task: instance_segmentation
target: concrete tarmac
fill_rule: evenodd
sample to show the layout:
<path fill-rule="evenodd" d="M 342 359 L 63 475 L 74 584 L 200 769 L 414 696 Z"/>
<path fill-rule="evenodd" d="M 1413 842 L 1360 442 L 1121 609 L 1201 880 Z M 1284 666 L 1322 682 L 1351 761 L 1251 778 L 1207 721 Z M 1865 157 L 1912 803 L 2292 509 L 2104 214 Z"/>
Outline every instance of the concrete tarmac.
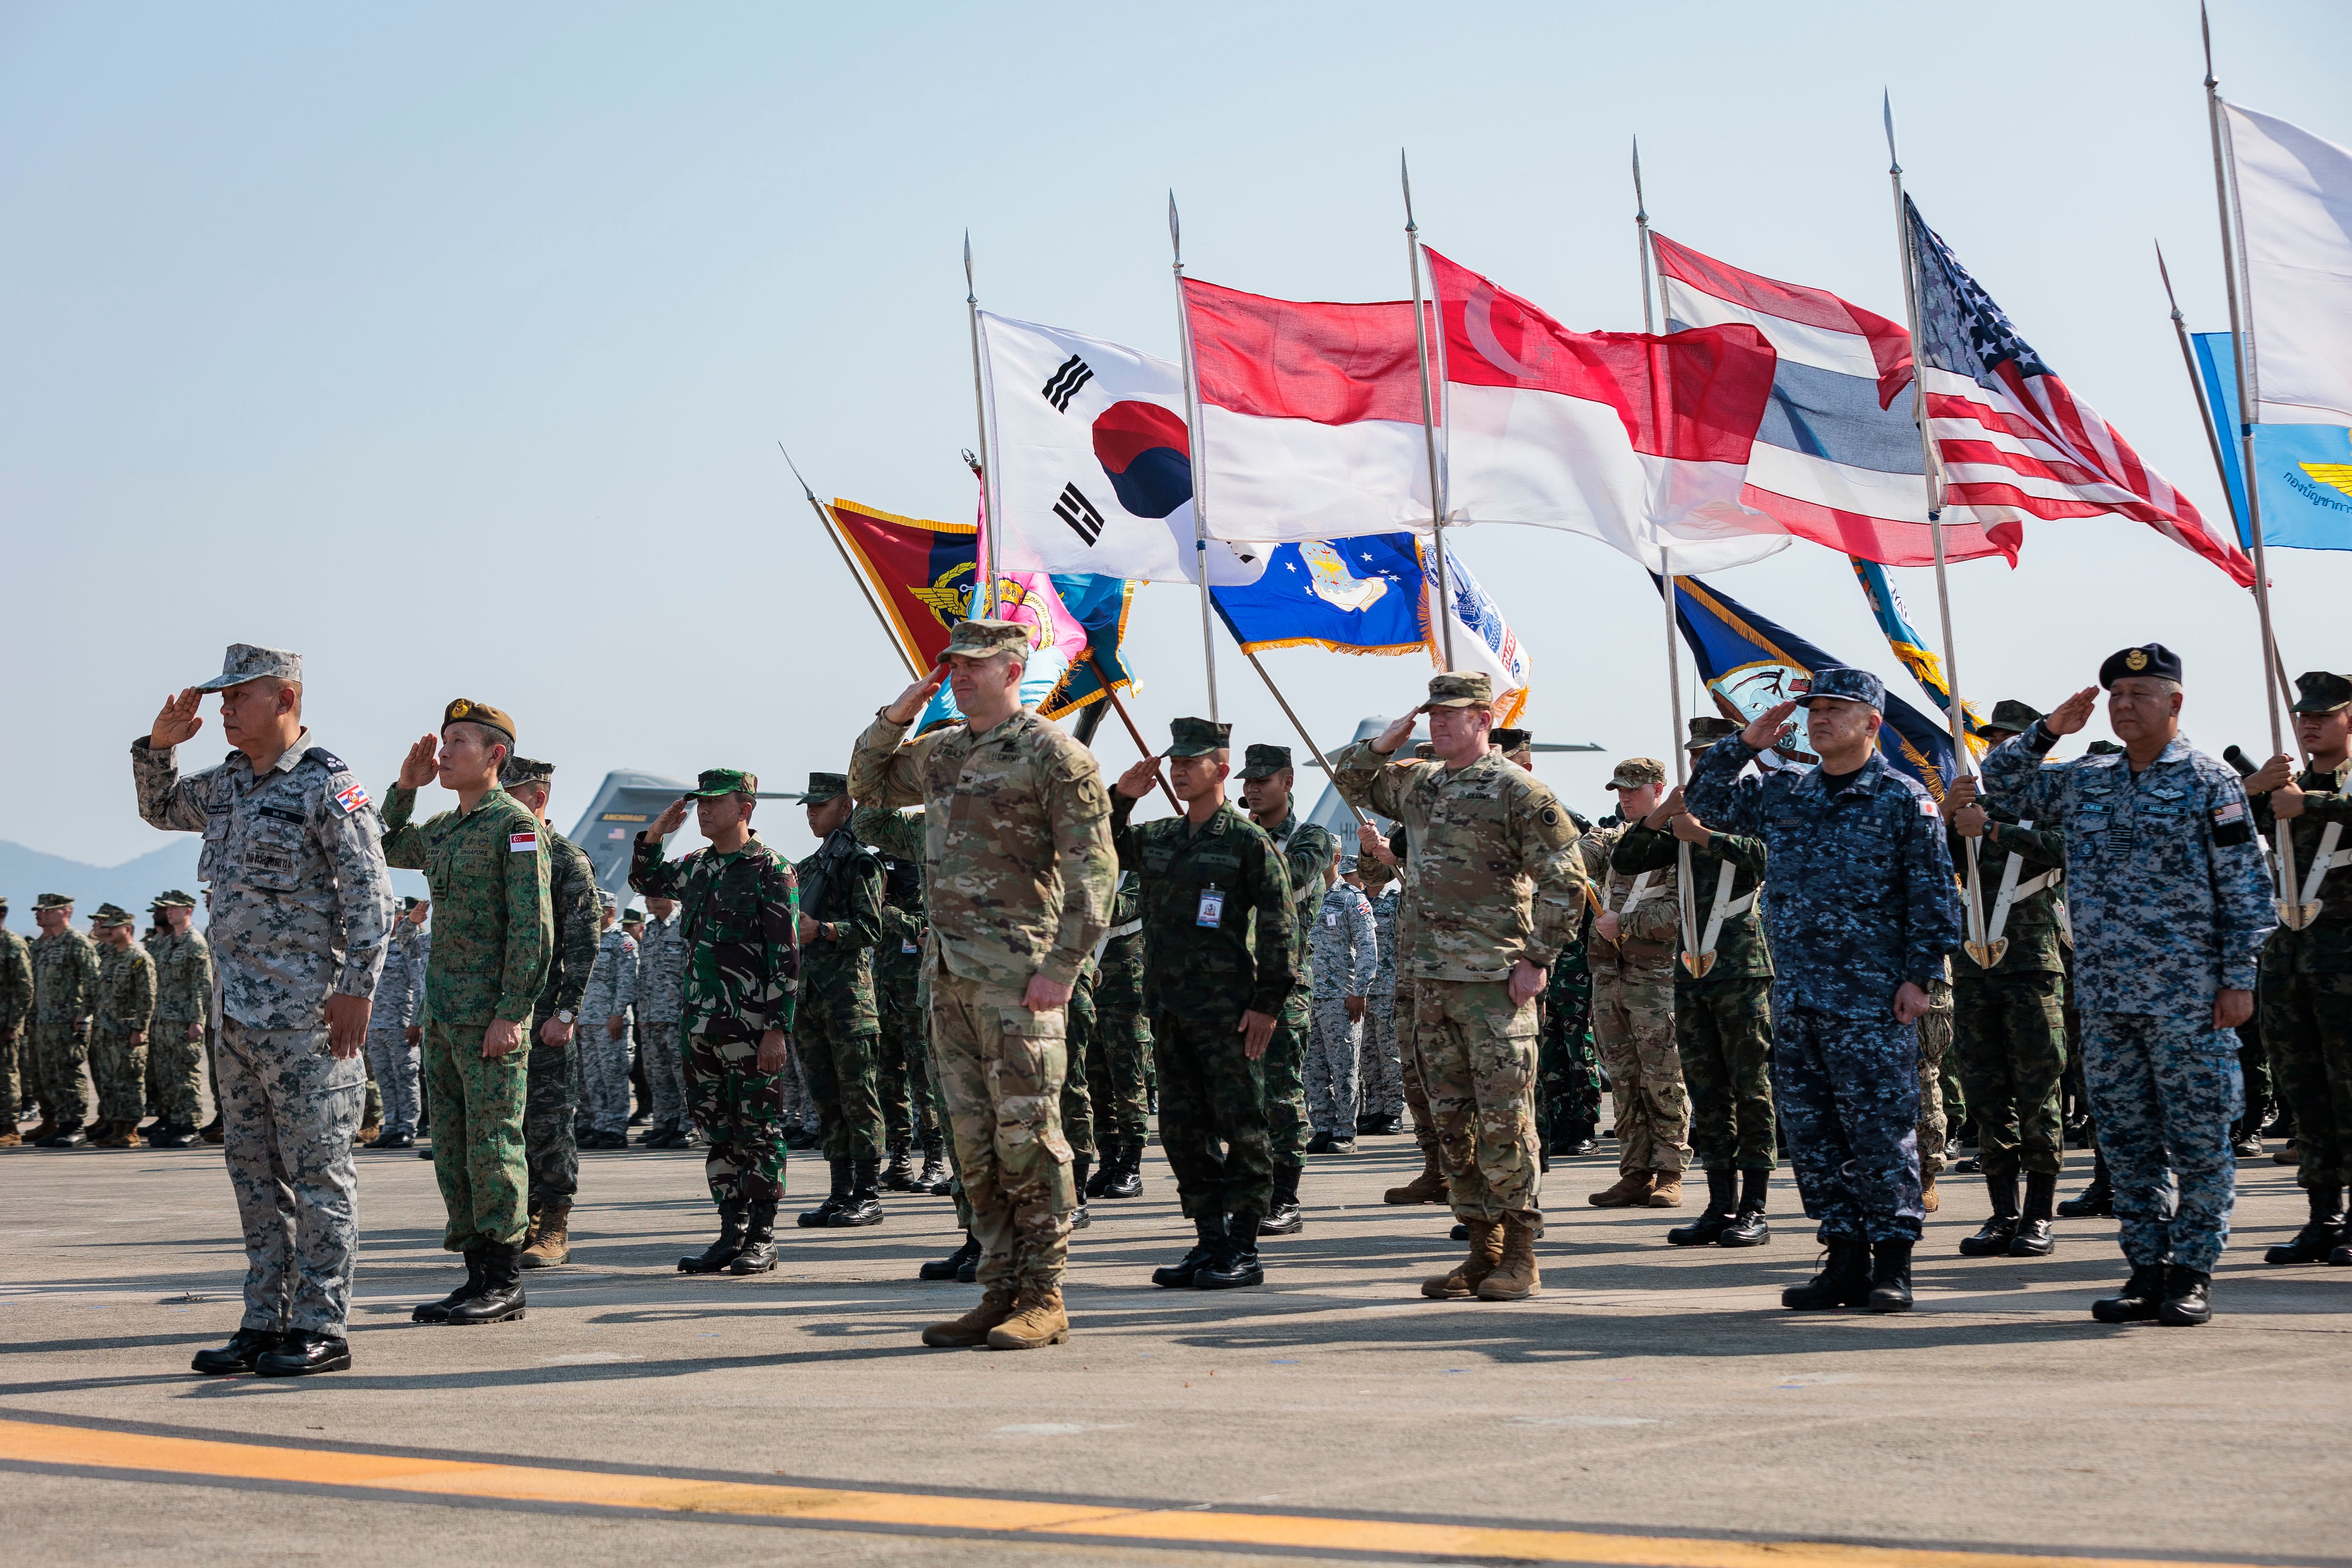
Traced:
<path fill-rule="evenodd" d="M 1785 1172 L 1774 1184 L 1774 1240 L 1752 1251 L 1668 1249 L 1663 1233 L 1696 1210 L 1599 1211 L 1585 1197 L 1615 1177 L 1610 1158 L 1561 1162 L 1546 1181 L 1545 1293 L 1525 1304 L 1426 1301 L 1416 1285 L 1458 1255 L 1443 1208 L 1382 1207 L 1380 1192 L 1418 1168 L 1409 1139 L 1383 1138 L 1311 1164 L 1305 1233 L 1265 1241 L 1268 1285 L 1233 1293 L 1160 1291 L 1147 1277 L 1190 1238 L 1155 1150 L 1141 1199 L 1105 1204 L 1072 1244 L 1070 1343 L 1026 1354 L 926 1350 L 919 1331 L 972 1301 L 974 1289 L 912 1278 L 958 1240 L 946 1199 L 894 1195 L 879 1228 L 782 1232 L 782 1267 L 754 1279 L 682 1277 L 674 1264 L 714 1227 L 694 1154 L 585 1154 L 571 1267 L 530 1274 L 527 1321 L 471 1330 L 412 1325 L 408 1309 L 456 1282 L 430 1165 L 405 1154 L 361 1155 L 362 1236 L 350 1373 L 298 1380 L 196 1377 L 187 1358 L 236 1326 L 243 1254 L 215 1150 L 0 1154 L 0 1459 L 11 1560 L 26 1563 L 478 1561 L 503 1563 L 981 1563 L 1528 1559 L 1679 1563 L 1921 1562 L 1931 1552 L 2334 1563 L 2348 1560 L 2341 1458 L 2352 1446 L 2352 1270 L 2266 1268 L 2259 1255 L 2302 1219 L 2290 1169 L 2243 1163 L 2237 1224 L 2206 1328 L 2101 1327 L 2086 1309 L 2124 1275 L 2110 1221 L 2064 1221 L 2052 1259 L 1963 1260 L 1955 1249 L 1985 1212 L 1980 1184 L 1949 1176 L 1916 1267 L 1919 1308 L 1906 1316 L 1786 1313 L 1776 1298 L 1818 1259 Z M 400 1477 L 352 1450 L 430 1456 L 442 1479 Z M 794 1158 L 798 1193 L 823 1192 L 822 1163 Z M 2078 1153 L 2061 1192 L 2088 1176 Z"/>

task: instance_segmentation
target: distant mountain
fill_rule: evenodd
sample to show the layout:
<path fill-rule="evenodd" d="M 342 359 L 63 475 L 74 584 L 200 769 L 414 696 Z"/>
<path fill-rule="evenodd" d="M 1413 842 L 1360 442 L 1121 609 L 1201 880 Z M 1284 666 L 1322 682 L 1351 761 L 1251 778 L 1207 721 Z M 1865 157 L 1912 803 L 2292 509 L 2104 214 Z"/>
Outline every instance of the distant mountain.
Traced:
<path fill-rule="evenodd" d="M 144 927 L 146 904 L 157 894 L 174 887 L 202 897 L 195 873 L 201 849 L 200 835 L 174 832 L 155 851 L 112 867 L 100 867 L 37 851 L 0 839 L 0 893 L 5 895 L 9 909 L 8 928 L 28 937 L 34 931 L 32 910 L 35 897 L 41 893 L 65 894 L 76 899 L 76 927 L 86 928 L 86 916 L 102 903 L 112 902 L 139 915 Z M 425 890 L 421 874 L 395 870 L 393 876 L 397 892 L 422 895 Z"/>

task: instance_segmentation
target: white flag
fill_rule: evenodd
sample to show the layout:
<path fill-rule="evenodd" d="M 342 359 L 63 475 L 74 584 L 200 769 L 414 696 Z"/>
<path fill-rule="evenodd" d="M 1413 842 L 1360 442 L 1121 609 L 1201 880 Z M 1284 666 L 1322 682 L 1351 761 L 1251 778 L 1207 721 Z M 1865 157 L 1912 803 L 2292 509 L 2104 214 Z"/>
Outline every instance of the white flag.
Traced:
<path fill-rule="evenodd" d="M 1452 624 L 1453 670 L 1486 673 L 1490 676 L 1495 699 L 1494 720 L 1498 727 L 1515 726 L 1522 716 L 1532 680 L 1532 658 L 1512 631 L 1500 610 L 1449 545 L 1445 551 L 1450 601 L 1446 613 Z M 1424 571 L 1423 621 L 1429 622 L 1429 607 L 1439 592 L 1433 545 L 1420 544 Z M 1444 632 L 1432 628 L 1430 645 L 1433 659 L 1444 667 L 1446 644 Z"/>
<path fill-rule="evenodd" d="M 2266 423 L 2352 423 L 2352 152 L 2280 120 L 2226 103 L 2228 139 L 2235 177 L 2249 330 L 2249 363 L 2257 400 L 2254 420 Z"/>
<path fill-rule="evenodd" d="M 1190 446 L 1182 378 L 1178 365 L 1101 340 L 981 312 L 983 382 L 990 410 L 992 494 L 999 570 L 1097 574 L 1139 580 L 1197 581 Z M 1214 585 L 1250 583 L 1264 570 L 1265 547 L 1210 541 L 1210 580 Z"/>

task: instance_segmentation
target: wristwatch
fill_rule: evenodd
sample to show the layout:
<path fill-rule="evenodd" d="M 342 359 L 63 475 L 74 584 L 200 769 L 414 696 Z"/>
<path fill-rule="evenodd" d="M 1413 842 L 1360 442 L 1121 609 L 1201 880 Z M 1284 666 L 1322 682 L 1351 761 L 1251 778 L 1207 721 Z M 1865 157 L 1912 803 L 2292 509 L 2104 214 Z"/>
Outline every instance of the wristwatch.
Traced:
<path fill-rule="evenodd" d="M 575 1012 L 570 1009 L 562 1009 L 555 1013 L 555 1020 L 569 1027 L 575 1021 Z"/>

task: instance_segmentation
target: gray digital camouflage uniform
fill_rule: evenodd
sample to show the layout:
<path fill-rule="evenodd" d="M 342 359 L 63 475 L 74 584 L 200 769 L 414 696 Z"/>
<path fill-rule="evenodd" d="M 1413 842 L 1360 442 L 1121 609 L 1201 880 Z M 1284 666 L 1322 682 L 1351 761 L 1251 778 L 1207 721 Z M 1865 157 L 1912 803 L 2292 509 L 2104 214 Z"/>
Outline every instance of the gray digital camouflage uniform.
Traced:
<path fill-rule="evenodd" d="M 1326 892 L 1312 931 L 1313 966 L 1321 986 L 1312 1001 L 1312 1035 L 1306 1071 L 1306 1091 L 1311 1125 L 1340 1140 L 1353 1139 L 1360 1104 L 1359 1071 L 1361 1023 L 1348 1015 L 1347 999 L 1367 999 L 1378 966 L 1378 936 L 1372 909 L 1361 890 L 1343 881 Z"/>
<path fill-rule="evenodd" d="M 594 1132 L 610 1136 L 625 1136 L 631 1107 L 630 1071 L 633 1060 L 631 1016 L 637 994 L 640 966 L 639 945 L 617 924 L 604 930 L 582 1004 L 579 1031 L 575 1035 L 589 1116 Z M 612 1037 L 611 1019 L 619 1019 L 619 1038 Z"/>
<path fill-rule="evenodd" d="M 366 1049 L 370 1066 L 383 1102 L 382 1131 L 386 1136 L 414 1136 L 420 1111 L 419 1049 L 406 1038 L 410 1026 L 421 1028 L 425 976 L 430 959 L 431 936 L 405 919 L 395 923 L 371 1014 Z"/>
<path fill-rule="evenodd" d="M 639 1039 L 654 1103 L 652 1121 L 655 1129 L 681 1134 L 690 1128 L 686 1102 L 678 1024 L 683 1007 L 687 955 L 681 914 L 674 909 L 667 920 L 656 920 L 648 914 L 640 941 L 637 1013 Z"/>

